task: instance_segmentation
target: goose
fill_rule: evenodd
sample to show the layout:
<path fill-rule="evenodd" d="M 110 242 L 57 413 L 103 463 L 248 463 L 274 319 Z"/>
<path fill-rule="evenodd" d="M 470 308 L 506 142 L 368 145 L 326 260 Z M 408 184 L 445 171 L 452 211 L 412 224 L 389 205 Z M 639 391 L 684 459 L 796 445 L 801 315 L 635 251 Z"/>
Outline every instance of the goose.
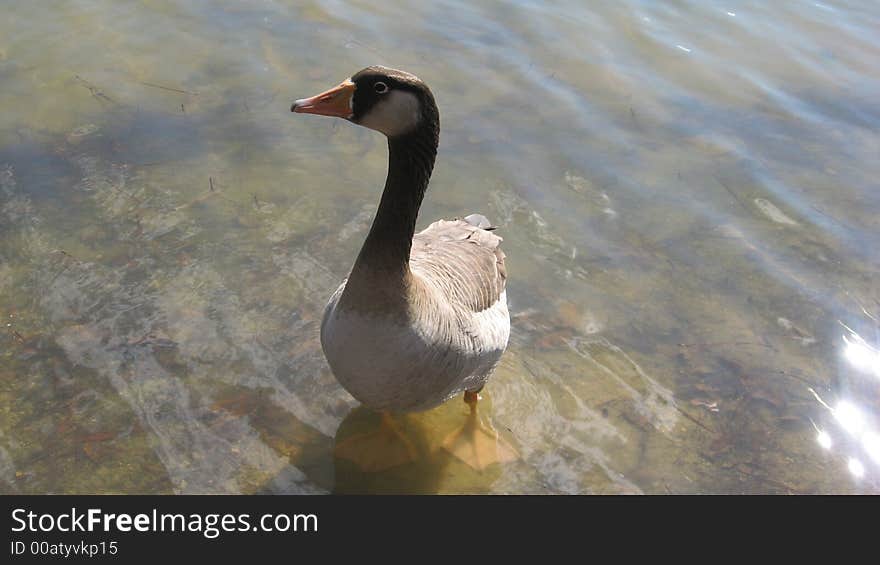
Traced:
<path fill-rule="evenodd" d="M 337 445 L 337 455 L 350 458 L 368 470 L 394 466 L 414 458 L 413 450 L 389 414 L 426 411 L 462 393 L 472 415 L 464 426 L 441 442 L 448 451 L 476 468 L 511 459 L 514 451 L 476 417 L 479 395 L 508 345 L 510 322 L 505 290 L 507 276 L 501 242 L 487 218 L 475 213 L 460 219 L 436 221 L 415 234 L 417 216 L 433 170 L 439 142 L 439 112 L 433 94 L 424 81 L 405 71 L 370 65 L 333 88 L 312 97 L 294 101 L 291 112 L 337 117 L 386 135 L 389 158 L 385 186 L 371 228 L 349 274 L 328 301 L 321 324 L 320 337 L 323 352 L 336 380 L 361 404 L 382 414 L 379 430 L 353 438 L 347 445 Z M 397 453 L 387 452 L 396 436 Z"/>

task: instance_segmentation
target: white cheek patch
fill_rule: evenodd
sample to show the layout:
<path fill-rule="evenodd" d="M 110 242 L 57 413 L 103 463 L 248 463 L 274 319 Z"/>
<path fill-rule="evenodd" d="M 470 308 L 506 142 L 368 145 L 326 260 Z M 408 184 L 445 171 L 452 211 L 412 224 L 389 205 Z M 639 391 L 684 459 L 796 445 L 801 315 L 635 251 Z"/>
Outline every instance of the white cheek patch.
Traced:
<path fill-rule="evenodd" d="M 420 102 L 416 96 L 408 91 L 392 90 L 381 98 L 366 115 L 359 120 L 360 125 L 379 131 L 390 137 L 406 133 L 417 126 L 421 118 Z"/>

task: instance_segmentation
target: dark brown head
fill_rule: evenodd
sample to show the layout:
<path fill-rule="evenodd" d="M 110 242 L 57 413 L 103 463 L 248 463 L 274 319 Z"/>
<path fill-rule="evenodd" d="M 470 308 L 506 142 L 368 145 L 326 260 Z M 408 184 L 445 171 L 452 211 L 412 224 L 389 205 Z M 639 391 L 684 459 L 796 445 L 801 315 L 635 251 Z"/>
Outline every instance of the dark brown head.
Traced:
<path fill-rule="evenodd" d="M 310 98 L 297 100 L 291 107 L 292 112 L 325 115 L 339 117 L 380 132 L 391 138 L 405 135 L 425 126 L 436 128 L 438 124 L 438 112 L 431 90 L 416 76 L 402 71 L 380 66 L 371 66 L 360 71 L 336 87 Z"/>

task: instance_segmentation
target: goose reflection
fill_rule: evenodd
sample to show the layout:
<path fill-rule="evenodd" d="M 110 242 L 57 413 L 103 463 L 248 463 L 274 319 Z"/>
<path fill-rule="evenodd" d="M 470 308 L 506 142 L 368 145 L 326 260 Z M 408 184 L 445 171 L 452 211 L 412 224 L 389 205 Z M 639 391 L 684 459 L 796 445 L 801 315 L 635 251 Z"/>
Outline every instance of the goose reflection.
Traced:
<path fill-rule="evenodd" d="M 443 446 L 447 439 L 475 418 L 464 403 L 452 402 L 427 412 L 392 415 L 389 423 L 382 415 L 360 406 L 350 411 L 339 425 L 334 436 L 329 436 L 298 418 L 276 402 L 271 391 L 237 386 L 228 386 L 215 395 L 209 409 L 208 426 L 221 428 L 239 419 L 255 431 L 261 443 L 290 464 L 280 469 L 254 469 L 243 463 L 238 483 L 242 492 L 273 493 L 332 492 L 342 494 L 415 494 L 487 492 L 502 474 L 503 464 L 493 463 L 479 468 L 471 467 Z M 371 433 L 382 425 L 390 426 L 396 433 L 387 435 L 393 443 L 366 458 L 358 457 L 360 448 L 372 446 Z M 516 456 L 506 439 L 499 442 L 504 456 Z M 244 449 L 253 449 L 233 445 L 231 456 L 246 459 Z M 491 398 L 483 401 L 486 415 L 491 413 Z M 477 424 L 492 427 L 489 419 Z"/>
<path fill-rule="evenodd" d="M 452 402 L 426 412 L 388 415 L 376 413 L 362 406 L 355 407 L 341 423 L 336 432 L 333 456 L 335 475 L 334 493 L 343 494 L 418 494 L 484 492 L 501 476 L 503 465 L 495 463 L 484 466 L 470 466 L 451 453 L 449 439 L 463 428 L 466 434 L 469 426 L 491 426 L 490 422 L 481 420 L 462 403 Z M 389 444 L 379 453 L 366 453 L 373 445 L 374 431 L 383 426 L 392 433 L 383 434 Z M 501 440 L 497 447 L 501 456 L 506 461 L 515 458 L 516 452 L 505 440 Z"/>

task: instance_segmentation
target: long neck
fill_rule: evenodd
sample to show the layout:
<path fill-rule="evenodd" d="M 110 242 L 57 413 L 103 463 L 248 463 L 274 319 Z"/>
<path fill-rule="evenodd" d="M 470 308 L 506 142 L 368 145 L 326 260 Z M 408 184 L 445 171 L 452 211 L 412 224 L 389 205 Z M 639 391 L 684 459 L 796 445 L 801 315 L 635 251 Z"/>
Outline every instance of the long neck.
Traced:
<path fill-rule="evenodd" d="M 352 279 L 363 277 L 373 279 L 378 276 L 384 279 L 404 280 L 409 271 L 409 257 L 418 214 L 433 168 L 439 140 L 439 124 L 435 113 L 426 117 L 417 129 L 406 135 L 389 138 L 389 165 L 385 186 L 375 219 L 353 268 Z"/>

